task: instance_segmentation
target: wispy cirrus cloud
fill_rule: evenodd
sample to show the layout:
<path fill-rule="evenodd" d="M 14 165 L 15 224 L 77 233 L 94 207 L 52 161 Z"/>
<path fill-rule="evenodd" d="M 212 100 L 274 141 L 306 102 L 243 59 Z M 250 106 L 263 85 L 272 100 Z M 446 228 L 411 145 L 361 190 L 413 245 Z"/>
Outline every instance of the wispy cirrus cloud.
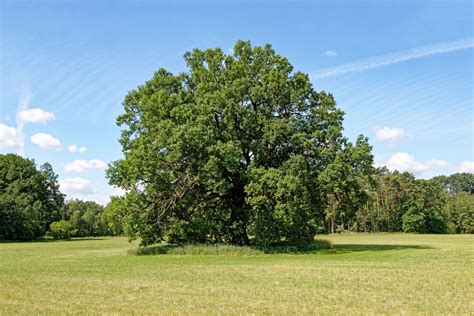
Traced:
<path fill-rule="evenodd" d="M 18 92 L 18 96 L 17 113 L 21 113 L 23 111 L 27 110 L 27 109 L 32 97 L 29 81 L 23 78 L 14 83 L 15 88 Z M 19 143 L 17 147 L 17 153 L 22 156 L 24 155 L 24 140 L 23 129 L 26 122 L 17 115 L 16 124 L 17 125 L 16 130 L 16 137 Z"/>
<path fill-rule="evenodd" d="M 348 73 L 361 72 L 381 67 L 395 64 L 432 55 L 446 53 L 474 47 L 474 37 L 454 41 L 437 43 L 418 47 L 411 49 L 388 54 L 359 60 L 349 63 L 324 69 L 322 69 L 311 74 L 311 78 L 318 79 L 343 75 Z"/>

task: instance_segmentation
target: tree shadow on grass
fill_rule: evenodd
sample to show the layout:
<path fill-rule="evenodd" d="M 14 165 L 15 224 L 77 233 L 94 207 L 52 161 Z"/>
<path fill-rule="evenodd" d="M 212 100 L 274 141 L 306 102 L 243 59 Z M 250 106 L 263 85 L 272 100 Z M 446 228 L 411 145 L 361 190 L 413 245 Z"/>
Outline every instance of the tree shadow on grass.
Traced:
<path fill-rule="evenodd" d="M 74 238 L 61 240 L 57 240 L 48 238 L 44 238 L 33 240 L 1 240 L 0 238 L 0 244 L 5 243 L 36 243 L 57 242 L 61 242 L 82 241 L 90 241 L 95 240 L 100 241 L 106 239 L 103 237 L 77 237 L 79 238 Z"/>
<path fill-rule="evenodd" d="M 223 244 L 185 244 L 181 245 L 173 244 L 159 244 L 136 248 L 128 250 L 129 255 L 147 256 L 150 255 L 194 255 L 203 256 L 207 255 L 230 256 L 244 256 L 270 254 L 340 254 L 360 252 L 377 252 L 394 250 L 417 249 L 433 249 L 430 247 L 419 245 L 398 245 L 376 244 L 340 244 L 332 245 L 330 241 L 319 239 L 308 245 L 302 246 L 293 246 L 282 244 L 264 247 L 250 246 L 238 246 Z"/>
<path fill-rule="evenodd" d="M 404 245 L 392 244 L 394 245 L 388 244 L 337 244 L 333 246 L 333 248 L 327 251 L 327 253 L 342 254 L 346 253 L 363 252 L 377 252 L 398 250 L 417 249 L 433 249 L 433 247 L 421 245 Z"/>
<path fill-rule="evenodd" d="M 64 240 L 67 241 L 91 241 L 95 240 L 99 241 L 104 240 L 107 238 L 105 237 L 79 237 L 77 238 L 72 238 L 68 240 Z M 59 241 L 61 241 L 60 239 Z"/>
<path fill-rule="evenodd" d="M 240 246 L 224 244 L 186 244 L 182 245 L 166 244 L 161 244 L 135 248 L 128 251 L 128 254 L 133 255 L 162 255 L 166 254 L 177 255 L 210 255 L 233 256 L 243 256 L 269 254 L 301 254 L 316 253 L 322 250 L 328 249 L 332 249 L 332 245 L 329 241 L 317 239 L 313 243 L 303 246 L 297 246 L 287 245 L 283 243 L 276 245 L 263 247 L 255 246 Z"/>

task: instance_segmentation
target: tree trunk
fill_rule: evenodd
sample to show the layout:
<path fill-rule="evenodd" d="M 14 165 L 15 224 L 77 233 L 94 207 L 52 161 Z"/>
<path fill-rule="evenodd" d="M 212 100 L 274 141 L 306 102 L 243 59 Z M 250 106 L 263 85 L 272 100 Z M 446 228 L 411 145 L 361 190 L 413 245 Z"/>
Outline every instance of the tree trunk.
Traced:
<path fill-rule="evenodd" d="M 249 238 L 247 232 L 248 216 L 248 211 L 245 207 L 245 182 L 235 177 L 232 182 L 233 184 L 230 194 L 229 201 L 229 206 L 231 211 L 229 219 L 228 225 L 229 243 L 237 245 L 249 245 Z"/>

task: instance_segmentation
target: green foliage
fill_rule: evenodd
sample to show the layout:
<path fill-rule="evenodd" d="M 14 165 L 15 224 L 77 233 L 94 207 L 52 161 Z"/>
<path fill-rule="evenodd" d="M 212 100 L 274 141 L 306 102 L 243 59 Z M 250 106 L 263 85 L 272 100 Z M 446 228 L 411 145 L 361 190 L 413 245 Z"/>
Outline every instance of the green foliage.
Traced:
<path fill-rule="evenodd" d="M 126 234 L 132 239 L 140 238 L 144 246 L 164 241 L 176 242 L 249 244 L 252 236 L 255 245 L 268 246 L 281 242 L 295 245 L 309 243 L 324 220 L 329 198 L 337 200 L 335 217 L 346 222 L 354 213 L 354 206 L 364 201 L 360 180 L 371 172 L 372 158 L 367 140 L 361 136 L 354 146 L 342 134 L 343 112 L 338 108 L 331 94 L 314 90 L 307 74 L 295 72 L 287 59 L 275 53 L 271 46 L 252 47 L 249 42 L 238 41 L 231 55 L 224 54 L 221 49 L 194 50 L 185 54 L 188 72 L 175 75 L 160 68 L 150 80 L 127 95 L 123 103 L 125 112 L 116 121 L 122 128 L 121 142 L 125 158 L 112 163 L 107 173 L 111 183 L 127 190 Z"/>
<path fill-rule="evenodd" d="M 54 238 L 54 239 L 61 240 L 66 240 L 71 238 L 71 236 L 75 234 L 75 230 L 73 228 L 70 223 L 64 220 L 59 220 L 61 221 L 56 221 L 50 224 L 50 228 L 48 234 Z"/>
<path fill-rule="evenodd" d="M 452 233 L 474 233 L 474 195 L 465 192 L 461 192 L 456 195 L 449 198 L 449 201 L 447 207 L 447 215 L 449 219 L 448 223 L 449 231 Z"/>
<path fill-rule="evenodd" d="M 105 208 L 101 216 L 101 221 L 106 223 L 109 231 L 114 235 L 118 236 L 123 234 L 126 229 L 126 225 L 127 209 L 126 202 L 122 197 L 112 196 L 110 201 Z"/>
<path fill-rule="evenodd" d="M 423 208 L 418 205 L 414 204 L 408 208 L 408 210 L 402 217 L 403 222 L 402 227 L 403 231 L 409 233 L 427 233 L 426 221 L 426 217 L 423 211 Z"/>
<path fill-rule="evenodd" d="M 470 193 L 474 193 L 474 174 L 470 173 L 456 173 L 449 176 L 438 176 L 433 178 L 433 182 L 434 181 L 441 184 L 451 195 L 455 195 L 462 192 Z"/>
<path fill-rule="evenodd" d="M 373 184 L 372 174 L 373 174 L 371 150 L 373 149 L 368 143 L 368 139 L 359 135 L 355 146 L 349 143 L 341 152 L 337 154 L 335 160 L 324 169 L 318 177 L 322 184 L 321 187 L 325 190 L 327 198 L 327 206 L 325 214 L 326 224 L 331 226 L 330 232 L 334 232 L 334 226 L 340 226 L 342 231 L 349 228 L 358 208 L 365 204 L 369 197 L 363 186 L 364 183 Z"/>
<path fill-rule="evenodd" d="M 0 155 L 0 239 L 13 240 L 30 240 L 43 236 L 49 227 L 51 222 L 61 219 L 64 202 L 64 196 L 59 192 L 57 178 L 49 164 L 44 164 L 39 171 L 33 161 L 14 154 L 8 154 L 4 155 Z"/>
<path fill-rule="evenodd" d="M 66 203 L 66 207 L 65 216 L 75 231 L 74 237 L 100 236 L 109 235 L 107 224 L 102 217 L 104 210 L 103 206 L 92 201 L 72 200 Z"/>
<path fill-rule="evenodd" d="M 447 228 L 457 226 L 453 223 L 456 217 L 457 207 L 452 207 L 450 216 L 449 206 L 454 197 L 450 197 L 445 185 L 436 178 L 429 180 L 418 180 L 410 173 L 389 172 L 385 169 L 378 169 L 374 178 L 376 185 L 372 186 L 366 183 L 365 187 L 369 195 L 368 201 L 358 209 L 356 215 L 357 229 L 364 231 L 399 231 L 425 233 L 445 233 L 449 231 L 454 232 L 454 228 Z"/>
<path fill-rule="evenodd" d="M 267 246 L 279 243 L 282 239 L 293 245 L 307 244 L 312 240 L 316 232 L 315 213 L 316 205 L 312 203 L 312 198 L 317 198 L 312 195 L 310 184 L 303 181 L 310 181 L 309 169 L 305 160 L 302 156 L 293 156 L 279 168 L 272 168 L 266 169 L 262 167 L 250 169 L 250 182 L 246 187 L 247 201 L 251 210 L 251 219 L 249 229 L 249 233 L 255 237 L 255 244 L 259 246 Z"/>

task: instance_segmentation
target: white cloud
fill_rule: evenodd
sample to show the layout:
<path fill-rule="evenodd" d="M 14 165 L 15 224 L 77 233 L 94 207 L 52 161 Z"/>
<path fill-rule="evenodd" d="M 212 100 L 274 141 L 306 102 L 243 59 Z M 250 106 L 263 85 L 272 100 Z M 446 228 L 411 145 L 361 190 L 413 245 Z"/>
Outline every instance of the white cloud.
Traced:
<path fill-rule="evenodd" d="M 18 107 L 18 111 L 16 112 L 19 112 L 27 108 L 31 100 L 31 91 L 30 86 L 28 81 L 23 81 L 18 88 L 19 92 Z"/>
<path fill-rule="evenodd" d="M 434 160 L 434 159 L 421 162 L 416 160 L 413 156 L 407 153 L 394 153 L 389 159 L 386 163 L 387 168 L 392 171 L 397 170 L 401 172 L 408 171 L 416 174 L 432 169 L 444 168 L 448 168 L 451 166 L 449 162 L 442 160 Z"/>
<path fill-rule="evenodd" d="M 68 163 L 64 166 L 64 170 L 67 172 L 83 172 L 87 170 L 94 169 L 105 169 L 107 165 L 106 164 L 106 163 L 100 160 L 96 159 L 91 159 L 93 160 L 75 160 L 69 163 Z"/>
<path fill-rule="evenodd" d="M 361 72 L 377 68 L 424 57 L 432 55 L 446 53 L 455 51 L 474 47 L 474 37 L 464 39 L 455 41 L 438 43 L 422 46 L 407 50 L 397 52 L 375 57 L 360 60 L 350 63 L 324 69 L 314 72 L 311 77 L 317 79 L 342 75 L 354 72 Z"/>
<path fill-rule="evenodd" d="M 100 204 L 105 206 L 110 200 L 110 196 L 120 196 L 125 194 L 124 190 L 112 186 L 108 186 L 100 191 L 96 189 L 93 184 L 90 180 L 78 177 L 68 178 L 59 182 L 61 192 L 63 192 L 68 200 L 75 199 L 79 199 L 84 200 L 93 201 Z"/>
<path fill-rule="evenodd" d="M 23 110 L 18 113 L 18 118 L 21 122 L 28 123 L 45 123 L 51 120 L 54 120 L 55 118 L 54 114 L 50 112 L 44 111 L 43 109 L 39 108 L 35 108 L 33 109 L 29 109 Z"/>
<path fill-rule="evenodd" d="M 442 168 L 447 168 L 451 167 L 451 163 L 448 162 L 443 160 L 438 160 L 432 159 L 430 160 L 424 162 L 424 163 L 429 169 Z"/>
<path fill-rule="evenodd" d="M 320 55 L 322 56 L 329 57 L 333 57 L 337 56 L 337 51 L 335 50 L 329 50 L 324 52 Z"/>
<path fill-rule="evenodd" d="M 123 196 L 126 192 L 126 191 L 120 188 L 118 188 L 114 186 L 108 186 L 108 188 L 104 190 L 93 195 L 87 197 L 87 198 L 105 206 L 106 205 L 110 202 L 110 198 L 113 196 Z"/>
<path fill-rule="evenodd" d="M 23 147 L 23 143 L 19 137 L 18 136 L 16 128 L 5 125 L 0 123 L 0 149 L 20 149 Z"/>
<path fill-rule="evenodd" d="M 43 133 L 38 133 L 33 135 L 30 139 L 32 143 L 37 145 L 44 149 L 59 149 L 61 145 L 61 142 L 56 138 L 49 134 Z"/>
<path fill-rule="evenodd" d="M 459 172 L 474 173 L 474 161 L 462 161 L 460 165 Z"/>
<path fill-rule="evenodd" d="M 392 171 L 396 170 L 401 171 L 407 171 L 416 173 L 427 170 L 428 168 L 420 162 L 416 161 L 413 156 L 406 153 L 396 153 L 390 157 L 386 164 L 387 168 Z"/>
<path fill-rule="evenodd" d="M 79 147 L 76 145 L 72 145 L 68 146 L 68 151 L 72 153 L 77 153 L 75 152 L 83 153 L 87 151 L 87 148 L 83 146 Z"/>
<path fill-rule="evenodd" d="M 375 130 L 376 139 L 380 140 L 381 141 L 394 142 L 400 140 L 404 135 L 404 129 L 402 128 L 381 127 L 380 127 L 376 127 Z"/>
<path fill-rule="evenodd" d="M 75 198 L 79 196 L 95 194 L 95 190 L 93 188 L 90 180 L 85 179 L 78 177 L 74 178 L 68 178 L 59 182 L 61 192 L 67 195 L 68 198 Z"/>

